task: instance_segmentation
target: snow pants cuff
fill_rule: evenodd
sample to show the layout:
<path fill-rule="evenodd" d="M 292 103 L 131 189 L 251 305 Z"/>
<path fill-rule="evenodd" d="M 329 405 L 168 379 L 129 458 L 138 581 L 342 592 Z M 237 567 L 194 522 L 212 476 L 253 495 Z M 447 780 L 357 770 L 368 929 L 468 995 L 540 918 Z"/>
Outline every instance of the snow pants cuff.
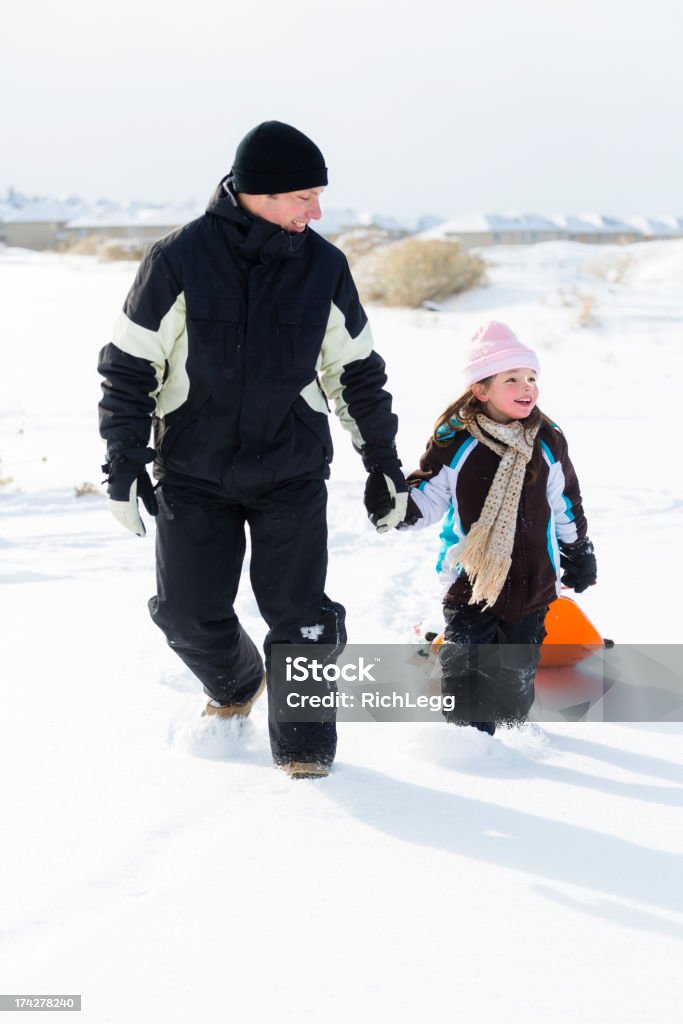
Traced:
<path fill-rule="evenodd" d="M 442 668 L 442 696 L 449 698 L 444 703 L 444 716 L 448 722 L 463 724 L 486 722 L 518 724 L 526 720 L 534 700 L 534 684 L 536 668 L 540 659 L 540 649 L 545 633 L 544 622 L 547 611 L 545 607 L 514 624 L 503 622 L 489 612 L 470 606 L 445 607 L 447 623 L 439 656 Z"/>
<path fill-rule="evenodd" d="M 345 610 L 341 604 L 332 601 L 325 595 L 322 603 L 320 615 L 313 621 L 276 627 L 269 633 L 265 644 L 269 699 L 269 731 L 272 752 L 275 762 L 281 764 L 292 760 L 315 761 L 331 764 L 336 752 L 336 716 L 334 708 L 321 707 L 315 716 L 315 721 L 295 721 L 288 698 L 298 685 L 287 679 L 286 664 L 287 648 L 295 646 L 300 651 L 300 645 L 306 645 L 307 656 L 325 665 L 334 664 L 346 646 Z M 324 696 L 329 693 L 326 683 L 321 682 L 319 695 Z M 273 648 L 278 645 L 278 657 L 273 657 Z"/>

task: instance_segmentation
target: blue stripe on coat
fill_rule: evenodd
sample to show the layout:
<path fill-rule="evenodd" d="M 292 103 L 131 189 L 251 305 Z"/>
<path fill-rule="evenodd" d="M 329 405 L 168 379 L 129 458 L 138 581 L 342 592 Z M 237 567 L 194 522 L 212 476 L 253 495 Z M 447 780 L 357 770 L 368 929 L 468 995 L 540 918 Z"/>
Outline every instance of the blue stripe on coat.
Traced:
<path fill-rule="evenodd" d="M 455 529 L 455 509 L 452 505 L 446 514 L 440 534 L 441 545 L 436 566 L 436 571 L 441 572 L 444 560 L 450 548 L 459 542 L 460 538 Z"/>

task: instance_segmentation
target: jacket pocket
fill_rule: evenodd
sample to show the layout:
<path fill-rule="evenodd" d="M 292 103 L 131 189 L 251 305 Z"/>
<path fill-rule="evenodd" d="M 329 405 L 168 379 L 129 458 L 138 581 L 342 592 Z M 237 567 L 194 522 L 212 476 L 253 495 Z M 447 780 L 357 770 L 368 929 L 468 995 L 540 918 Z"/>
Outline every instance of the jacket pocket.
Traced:
<path fill-rule="evenodd" d="M 175 412 L 167 414 L 165 418 L 155 420 L 155 446 L 161 461 L 167 460 L 172 449 L 183 434 L 197 422 L 211 395 L 210 391 L 204 394 L 201 399 L 190 400 L 185 405 Z"/>
<path fill-rule="evenodd" d="M 303 398 L 298 397 L 292 406 L 292 410 L 296 418 L 306 429 L 312 433 L 323 449 L 326 461 L 331 462 L 333 455 L 333 447 L 328 419 L 327 415 L 313 410 Z"/>
<path fill-rule="evenodd" d="M 242 303 L 237 299 L 193 292 L 186 293 L 188 336 L 191 357 L 194 353 L 202 364 L 215 366 L 238 361 L 240 357 L 242 345 Z"/>
<path fill-rule="evenodd" d="M 330 302 L 321 301 L 305 303 L 289 302 L 280 304 L 277 308 L 277 334 L 280 365 L 284 368 L 293 367 L 300 369 L 313 369 L 322 345 L 330 311 Z"/>

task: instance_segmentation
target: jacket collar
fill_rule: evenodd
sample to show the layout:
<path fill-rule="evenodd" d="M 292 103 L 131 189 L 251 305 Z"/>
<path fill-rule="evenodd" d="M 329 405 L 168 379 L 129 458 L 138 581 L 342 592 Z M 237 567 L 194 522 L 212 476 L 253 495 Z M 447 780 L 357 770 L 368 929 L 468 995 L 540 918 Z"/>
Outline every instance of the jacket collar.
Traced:
<path fill-rule="evenodd" d="M 206 212 L 222 218 L 227 221 L 229 233 L 236 245 L 238 253 L 246 259 L 255 262 L 267 263 L 276 260 L 286 259 L 302 255 L 307 241 L 309 229 L 297 234 L 290 234 L 278 226 L 249 213 L 239 205 L 232 188 L 232 180 L 229 174 L 218 185 L 207 207 Z"/>

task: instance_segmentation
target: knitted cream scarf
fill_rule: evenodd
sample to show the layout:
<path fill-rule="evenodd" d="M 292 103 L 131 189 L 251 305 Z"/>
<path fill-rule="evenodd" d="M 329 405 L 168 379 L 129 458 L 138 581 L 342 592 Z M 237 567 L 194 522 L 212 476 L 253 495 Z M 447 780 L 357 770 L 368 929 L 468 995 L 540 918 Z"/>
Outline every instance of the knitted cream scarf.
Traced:
<path fill-rule="evenodd" d="M 539 428 L 538 424 L 526 430 L 521 420 L 502 425 L 482 414 L 477 414 L 468 431 L 480 442 L 500 456 L 501 460 L 487 495 L 479 518 L 469 531 L 464 548 L 458 559 L 472 584 L 472 594 L 469 603 L 476 604 L 483 601 L 485 609 L 492 607 L 501 592 L 511 566 L 511 555 L 515 537 L 518 509 L 527 465 L 533 453 L 534 441 Z"/>

